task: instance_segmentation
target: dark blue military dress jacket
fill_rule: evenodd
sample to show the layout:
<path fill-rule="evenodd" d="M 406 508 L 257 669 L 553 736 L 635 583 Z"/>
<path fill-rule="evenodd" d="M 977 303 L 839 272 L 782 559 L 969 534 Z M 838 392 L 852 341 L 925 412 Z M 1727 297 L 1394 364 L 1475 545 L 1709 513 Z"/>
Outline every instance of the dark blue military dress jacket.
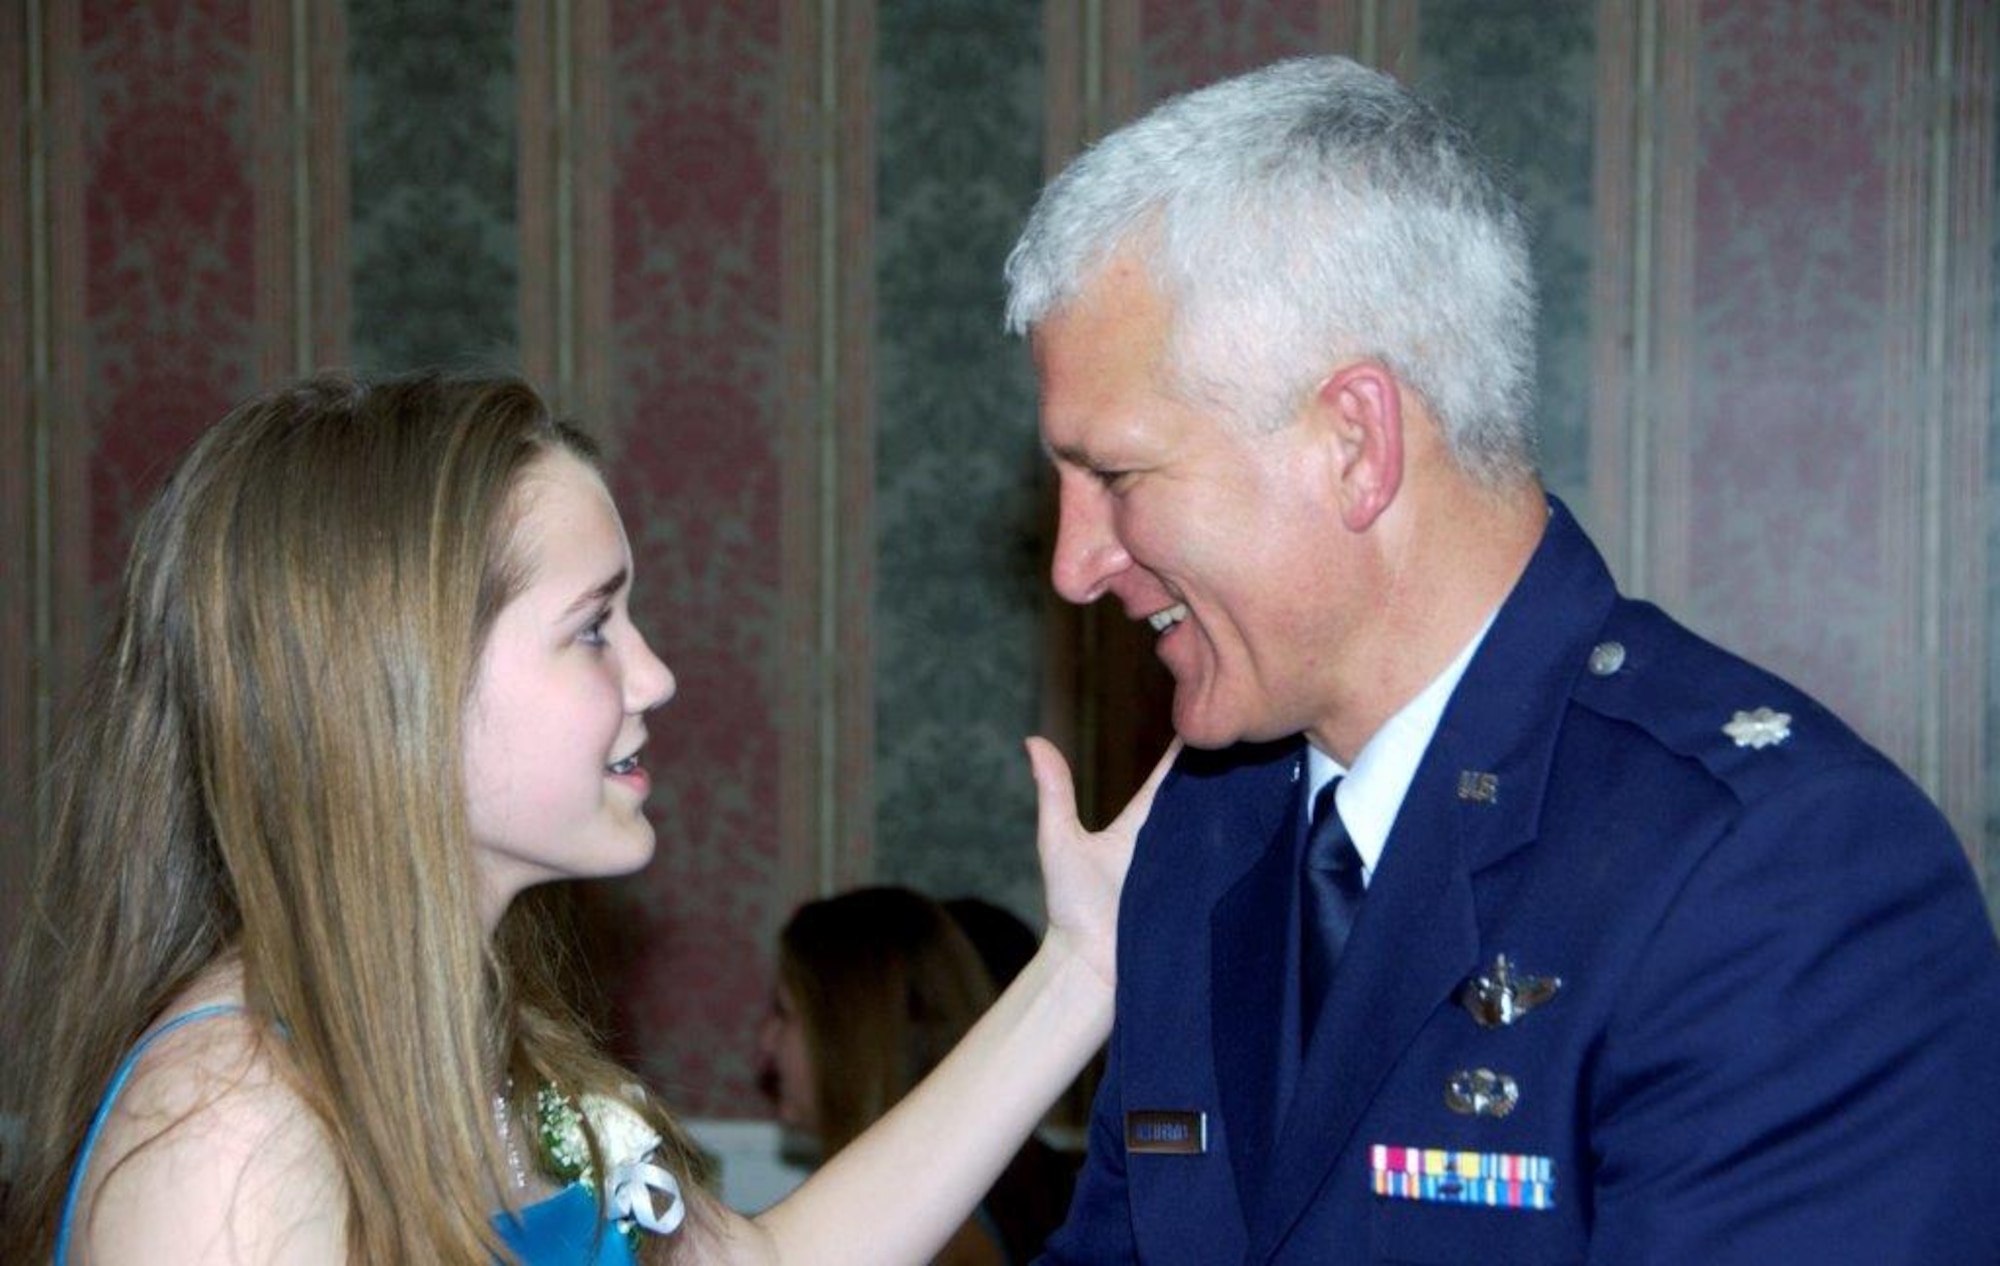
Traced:
<path fill-rule="evenodd" d="M 1786 683 L 1699 639 L 1649 605 L 1619 598 L 1603 562 L 1559 502 L 1542 543 L 1455 690 L 1403 803 L 1314 1033 L 1297 1034 L 1296 910 L 1304 751 L 1300 742 L 1185 755 L 1162 786 L 1122 898 L 1116 1028 L 1077 1199 L 1047 1261 L 1227 1264 L 1241 1262 L 2000 1263 L 2000 952 L 1969 866 L 1945 821 L 1912 783 L 1827 711 Z"/>

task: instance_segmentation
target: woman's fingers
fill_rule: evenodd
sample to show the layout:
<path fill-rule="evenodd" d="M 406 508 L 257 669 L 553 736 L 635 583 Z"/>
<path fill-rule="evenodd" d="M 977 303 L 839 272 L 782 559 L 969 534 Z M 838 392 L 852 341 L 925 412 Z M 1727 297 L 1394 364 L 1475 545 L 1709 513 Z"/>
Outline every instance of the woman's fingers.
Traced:
<path fill-rule="evenodd" d="M 1077 812 L 1072 774 L 1066 760 L 1057 748 L 1045 738 L 1034 736 L 1024 740 L 1037 790 L 1038 837 L 1045 842 L 1081 834 L 1082 829 Z"/>

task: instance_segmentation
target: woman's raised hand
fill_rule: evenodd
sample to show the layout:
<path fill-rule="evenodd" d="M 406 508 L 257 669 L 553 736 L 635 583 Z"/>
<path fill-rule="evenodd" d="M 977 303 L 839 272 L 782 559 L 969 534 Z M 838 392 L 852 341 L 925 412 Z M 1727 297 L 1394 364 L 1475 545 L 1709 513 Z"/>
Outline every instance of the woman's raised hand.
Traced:
<path fill-rule="evenodd" d="M 1079 820 L 1070 768 L 1061 753 L 1047 739 L 1031 737 L 1026 746 L 1037 790 L 1038 812 L 1037 848 L 1044 877 L 1049 939 L 1061 941 L 1109 985 L 1115 984 L 1115 946 L 1119 895 L 1138 834 L 1150 810 L 1154 796 L 1182 748 L 1180 739 L 1171 743 L 1142 786 L 1113 821 L 1099 832 L 1086 831 Z"/>

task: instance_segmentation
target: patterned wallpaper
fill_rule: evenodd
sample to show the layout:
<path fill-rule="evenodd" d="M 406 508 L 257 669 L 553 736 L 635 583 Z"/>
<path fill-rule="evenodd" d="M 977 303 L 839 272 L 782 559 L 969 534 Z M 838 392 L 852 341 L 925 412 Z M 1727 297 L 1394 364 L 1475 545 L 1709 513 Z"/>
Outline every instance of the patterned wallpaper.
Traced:
<path fill-rule="evenodd" d="M 775 804 L 779 716 L 780 357 L 779 6 L 775 4 L 628 3 L 610 6 L 613 141 L 611 157 L 612 349 L 614 488 L 631 534 L 636 566 L 635 615 L 678 678 L 679 694 L 652 722 L 648 762 L 658 775 L 650 807 L 661 839 L 654 866 L 633 881 L 597 890 L 625 951 L 605 966 L 629 1046 L 691 1112 L 755 1111 L 751 1040 L 769 990 L 766 938 L 777 902 Z"/>
<path fill-rule="evenodd" d="M 1986 681 L 1989 686 L 1983 697 L 1987 764 L 1983 772 L 1987 794 L 1982 853 L 1989 909 L 2000 923 L 2000 688 L 2000 638 L 1993 631 L 2000 628 L 2000 577 L 1989 576 L 1987 587 L 1981 597 L 1985 610 Z M 1986 344 L 1989 455 L 2000 451 L 2000 216 L 1995 216 L 1989 229 L 1991 245 L 1987 275 L 1991 283 Z M 2000 462 L 1989 461 L 1985 472 L 1984 519 L 1988 558 L 2000 558 Z M 2000 206 L 2000 126 L 1995 126 L 1989 138 L 1988 190 L 1993 205 Z"/>
<path fill-rule="evenodd" d="M 1687 618 L 1765 662 L 1780 663 L 1842 715 L 1866 722 L 1888 715 L 1901 674 L 1856 674 L 1853 665 L 1877 658 L 1896 612 L 1876 599 L 1895 585 L 1893 546 L 1874 527 L 1895 511 L 1882 478 L 1911 432 L 1882 427 L 1884 322 L 1908 317 L 1889 310 L 1880 261 L 1885 237 L 1887 86 L 1878 74 L 1890 36 L 1887 6 L 1715 4 L 1702 33 L 1695 287 L 1693 458 L 1697 474 L 1687 520 L 1697 525 Z"/>
<path fill-rule="evenodd" d="M 242 2 L 89 3 L 81 12 L 86 232 L 85 319 L 90 361 L 87 383 L 90 582 L 98 592 L 118 577 L 133 521 L 161 474 L 193 437 L 253 385 L 253 230 L 256 196 L 253 179 L 251 6 Z"/>
<path fill-rule="evenodd" d="M 502 0 L 347 0 L 354 365 L 364 373 L 388 373 L 435 365 L 504 369 L 517 363 L 515 322 L 517 277 L 514 3 Z"/>
<path fill-rule="evenodd" d="M 983 892 L 1033 915 L 1032 798 L 1017 740 L 1079 716 L 1052 663 L 1080 651 L 1046 597 L 1047 510 L 1025 354 L 998 333 L 998 263 L 1054 152 L 1159 96 L 1277 56 L 1331 47 L 1373 56 L 1444 99 L 1510 167 L 1535 221 L 1546 333 L 1540 366 L 1547 471 L 1627 578 L 1709 632 L 1819 691 L 1938 791 L 2000 895 L 2000 595 L 1985 562 L 2000 540 L 2000 480 L 1987 456 L 1999 420 L 1994 7 L 1928 0 L 1496 0 L 1062 3 L 575 0 L 461 5 L 305 0 L 340 84 L 314 83 L 315 132 L 284 113 L 297 66 L 282 8 L 219 0 L 26 0 L 35 75 L 6 83 L 31 143 L 1 152 L 0 187 L 29 189 L 28 154 L 49 154 L 47 197 L 0 221 L 11 339 L 55 341 L 69 361 L 33 361 L 38 409 L 8 421 L 9 444 L 50 453 L 29 491 L 59 529 L 29 556 L 32 601 L 0 614 L 6 751 L 30 750 L 87 621 L 85 595 L 118 567 L 134 509 L 187 438 L 275 366 L 329 358 L 384 369 L 431 361 L 560 365 L 571 400 L 594 401 L 640 564 L 636 608 L 682 689 L 654 727 L 659 860 L 643 877 L 583 893 L 623 1044 L 689 1112 L 754 1115 L 751 1039 L 766 996 L 769 937 L 792 903 L 817 888 L 872 878 Z M 314 272 L 294 273 L 297 178 L 310 158 L 345 177 L 319 186 L 339 219 Z M 574 299 L 560 321 L 518 316 L 522 294 Z M 0 836 L 15 866 L 34 838 L 23 813 Z M 542 102 L 577 111 L 543 134 Z M 1119 740 L 1115 714 L 1095 717 L 1100 742 Z M 34 276 L 54 298 L 29 307 Z"/>
<path fill-rule="evenodd" d="M 1050 542 L 1042 510 L 1032 374 L 1024 349 L 1000 330 L 1000 265 L 1041 182 L 1040 21 L 1033 8 L 960 0 L 891 0 L 880 7 L 878 57 L 877 317 L 876 873 L 939 894 L 980 893 L 1039 920 L 1041 904 L 1033 850 L 1034 796 L 1019 741 L 1038 726 L 1043 568 Z M 981 102 L 977 109 L 939 108 L 952 99 Z"/>
<path fill-rule="evenodd" d="M 1329 48 L 1322 29 L 1320 6 L 1311 0 L 1275 0 L 1269 3 L 1247 3 L 1242 0 L 1146 0 L 1141 5 L 1137 49 L 1108 49 L 1115 56 L 1136 62 L 1136 114 L 1154 102 L 1282 57 L 1308 54 Z"/>
<path fill-rule="evenodd" d="M 1581 513 L 1588 512 L 1590 324 L 1594 91 L 1596 52 L 1592 0 L 1430 0 L 1424 5 L 1412 84 L 1472 130 L 1484 150 L 1507 169 L 1517 194 L 1529 211 L 1540 307 L 1541 338 L 1537 375 L 1542 473 L 1548 486 Z"/>

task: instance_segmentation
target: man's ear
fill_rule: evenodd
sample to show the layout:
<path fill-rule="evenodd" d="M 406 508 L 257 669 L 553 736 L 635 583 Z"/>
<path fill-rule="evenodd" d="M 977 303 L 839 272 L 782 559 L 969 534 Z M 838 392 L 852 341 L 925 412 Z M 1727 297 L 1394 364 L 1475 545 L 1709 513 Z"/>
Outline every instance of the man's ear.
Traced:
<path fill-rule="evenodd" d="M 1377 361 L 1363 360 L 1341 367 L 1322 382 L 1315 392 L 1314 409 L 1337 448 L 1336 493 L 1344 526 L 1355 532 L 1366 531 L 1396 498 L 1404 473 L 1404 434 L 1399 385 L 1393 374 Z"/>

